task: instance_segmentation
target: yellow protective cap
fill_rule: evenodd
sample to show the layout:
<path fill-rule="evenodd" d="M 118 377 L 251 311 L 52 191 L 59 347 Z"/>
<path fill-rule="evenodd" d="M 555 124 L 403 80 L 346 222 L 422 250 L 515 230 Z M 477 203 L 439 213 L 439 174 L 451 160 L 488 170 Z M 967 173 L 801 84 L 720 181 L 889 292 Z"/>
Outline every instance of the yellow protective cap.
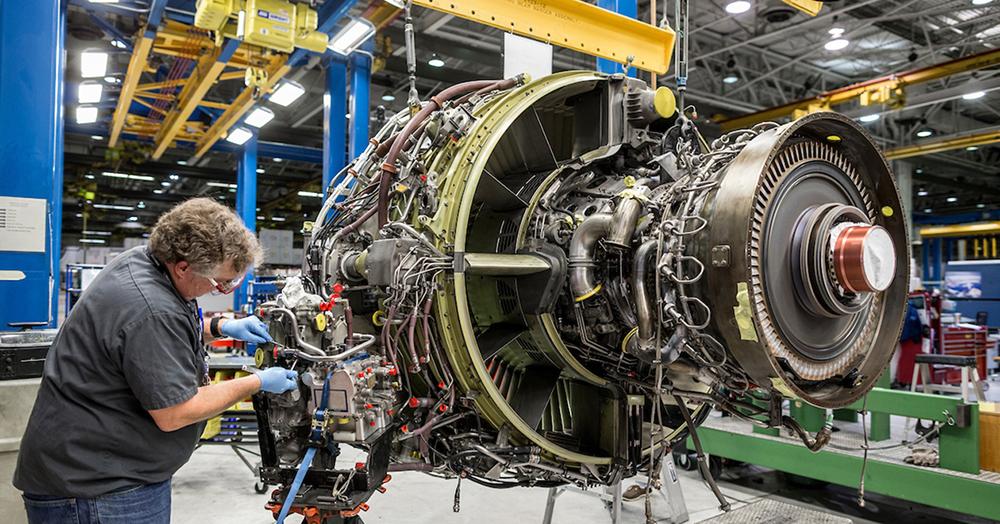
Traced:
<path fill-rule="evenodd" d="M 667 118 L 673 115 L 676 111 L 676 101 L 674 93 L 668 88 L 664 86 L 661 86 L 656 89 L 653 102 L 654 108 L 659 116 L 662 118 Z"/>

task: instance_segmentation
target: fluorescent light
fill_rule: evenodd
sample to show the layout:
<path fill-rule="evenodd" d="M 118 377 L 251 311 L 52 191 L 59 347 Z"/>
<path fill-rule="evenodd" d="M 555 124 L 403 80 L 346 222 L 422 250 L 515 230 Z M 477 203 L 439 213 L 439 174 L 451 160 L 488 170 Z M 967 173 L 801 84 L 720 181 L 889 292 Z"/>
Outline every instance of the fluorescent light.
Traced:
<path fill-rule="evenodd" d="M 980 203 L 976 205 L 976 207 L 982 209 L 980 208 L 985 208 L 985 204 L 981 203 Z"/>
<path fill-rule="evenodd" d="M 236 127 L 230 131 L 226 139 L 227 141 L 237 145 L 244 145 L 254 134 L 248 129 L 244 127 Z"/>
<path fill-rule="evenodd" d="M 144 209 L 146 206 L 144 202 L 145 201 L 140 201 L 136 206 L 136 208 L 140 209 Z"/>
<path fill-rule="evenodd" d="M 123 173 L 113 172 L 103 172 L 102 175 L 106 177 L 127 179 L 145 181 L 152 181 L 155 179 L 151 176 L 141 175 L 136 175 Z"/>
<path fill-rule="evenodd" d="M 90 3 L 101 4 L 112 3 L 116 3 L 119 1 L 117 0 L 89 0 Z"/>
<path fill-rule="evenodd" d="M 880 119 L 880 115 L 876 113 L 876 114 L 865 115 L 859 118 L 860 121 L 866 123 L 874 122 Z"/>
<path fill-rule="evenodd" d="M 263 107 L 255 107 L 245 119 L 243 123 L 257 128 L 261 128 L 273 119 L 275 115 L 270 109 Z"/>
<path fill-rule="evenodd" d="M 78 106 L 76 109 L 76 124 L 87 124 L 96 122 L 98 117 L 98 108 L 94 106 Z"/>
<path fill-rule="evenodd" d="M 265 217 L 261 215 L 257 215 L 256 218 L 258 220 L 265 220 Z"/>
<path fill-rule="evenodd" d="M 269 101 L 282 106 L 287 107 L 300 97 L 305 93 L 305 89 L 301 84 L 288 80 L 284 80 L 279 86 L 269 97 Z"/>
<path fill-rule="evenodd" d="M 86 174 L 85 177 L 86 179 L 93 180 L 95 179 L 95 176 L 92 174 Z"/>
<path fill-rule="evenodd" d="M 164 187 L 170 187 L 171 185 L 171 183 L 167 181 L 161 181 L 160 184 Z"/>
<path fill-rule="evenodd" d="M 112 232 L 104 231 L 84 230 L 83 229 L 82 234 L 86 235 L 103 236 L 111 236 Z"/>
<path fill-rule="evenodd" d="M 187 164 L 188 163 L 184 160 L 178 160 L 177 163 L 179 165 L 186 166 Z"/>
<path fill-rule="evenodd" d="M 91 104 L 100 102 L 103 91 L 103 84 L 96 82 L 81 82 L 78 87 L 78 101 L 82 104 Z"/>
<path fill-rule="evenodd" d="M 237 184 L 232 184 L 216 182 L 207 182 L 206 185 L 210 187 L 233 188 L 237 188 Z"/>
<path fill-rule="evenodd" d="M 343 55 L 348 55 L 357 49 L 361 44 L 375 33 L 375 28 L 373 24 L 367 20 L 359 18 L 353 18 L 347 25 L 331 38 L 328 48 L 337 53 Z"/>
<path fill-rule="evenodd" d="M 277 163 L 281 163 L 283 160 L 283 159 L 275 157 L 274 159 L 273 157 L 273 162 Z"/>
<path fill-rule="evenodd" d="M 751 1 L 739 0 L 737 1 L 733 1 L 726 5 L 725 8 L 726 12 L 733 14 L 739 14 L 743 13 L 747 11 L 751 8 Z"/>
<path fill-rule="evenodd" d="M 969 146 L 965 149 L 968 151 L 975 151 L 979 149 L 978 146 Z"/>
<path fill-rule="evenodd" d="M 428 61 L 428 65 L 439 68 L 444 66 L 445 62 L 436 55 L 433 55 L 431 59 Z"/>
<path fill-rule="evenodd" d="M 972 4 L 975 5 L 985 5 L 991 3 L 992 0 L 972 0 Z"/>
<path fill-rule="evenodd" d="M 919 196 L 926 196 L 929 194 L 928 191 L 924 190 L 919 190 L 917 194 Z"/>
<path fill-rule="evenodd" d="M 231 193 L 234 193 L 238 190 L 235 188 L 231 188 L 227 190 Z"/>
<path fill-rule="evenodd" d="M 108 53 L 101 51 L 89 50 L 81 52 L 81 76 L 85 78 L 105 77 L 107 71 Z"/>
<path fill-rule="evenodd" d="M 115 47 L 121 49 L 125 49 L 128 47 L 126 43 L 120 40 L 116 39 L 115 39 L 110 43 Z"/>
<path fill-rule="evenodd" d="M 933 210 L 930 208 L 926 208 L 922 211 L 925 213 L 931 213 Z"/>
<path fill-rule="evenodd" d="M 831 51 L 837 51 L 841 50 L 845 48 L 849 45 L 849 40 L 842 38 L 837 38 L 827 42 L 824 46 L 826 50 Z"/>
<path fill-rule="evenodd" d="M 952 203 L 957 202 L 957 197 L 951 196 L 952 197 L 947 197 L 946 200 L 947 202 Z"/>
<path fill-rule="evenodd" d="M 986 93 L 983 91 L 975 91 L 977 92 L 967 93 L 961 97 L 965 100 L 976 100 L 985 96 Z"/>
<path fill-rule="evenodd" d="M 163 194 L 164 192 L 164 190 L 160 189 L 154 189 L 153 192 L 155 194 Z"/>
<path fill-rule="evenodd" d="M 730 74 L 726 76 L 721 80 L 726 84 L 733 84 L 738 82 L 739 80 L 738 76 L 734 74 Z"/>
<path fill-rule="evenodd" d="M 256 171 L 257 174 L 263 174 L 265 173 L 265 169 L 261 168 L 257 168 Z"/>
<path fill-rule="evenodd" d="M 100 135 L 91 135 L 91 139 L 96 140 L 102 140 L 104 137 Z"/>
<path fill-rule="evenodd" d="M 324 194 L 315 192 L 307 191 L 298 191 L 298 195 L 300 196 L 307 197 L 313 197 L 322 198 Z"/>
<path fill-rule="evenodd" d="M 81 238 L 79 241 L 82 243 L 102 244 L 106 243 L 104 239 L 99 239 Z"/>
<path fill-rule="evenodd" d="M 828 30 L 828 34 L 835 38 L 840 37 L 845 31 L 845 29 L 840 27 L 833 27 Z"/>
<path fill-rule="evenodd" d="M 169 177 L 170 180 L 176 181 L 180 179 L 180 176 L 176 174 L 170 174 Z"/>
<path fill-rule="evenodd" d="M 933 131 L 925 129 L 924 130 L 918 131 L 916 134 L 917 137 L 924 138 L 931 136 L 933 133 Z"/>
<path fill-rule="evenodd" d="M 286 220 L 284 217 L 275 216 L 270 219 L 273 221 L 278 222 L 282 222 Z"/>
<path fill-rule="evenodd" d="M 93 204 L 93 207 L 97 209 L 104 209 L 115 210 L 130 211 L 134 210 L 134 207 L 130 206 L 119 205 L 103 204 Z"/>
<path fill-rule="evenodd" d="M 115 77 L 111 76 L 105 76 L 104 79 L 105 82 L 111 84 L 116 84 L 121 83 L 121 80 Z"/>
<path fill-rule="evenodd" d="M 136 222 L 138 221 L 138 217 L 136 216 L 131 216 L 126 219 L 130 222 Z"/>
<path fill-rule="evenodd" d="M 390 93 L 386 93 L 380 98 L 384 101 L 389 102 L 395 101 L 396 97 Z"/>

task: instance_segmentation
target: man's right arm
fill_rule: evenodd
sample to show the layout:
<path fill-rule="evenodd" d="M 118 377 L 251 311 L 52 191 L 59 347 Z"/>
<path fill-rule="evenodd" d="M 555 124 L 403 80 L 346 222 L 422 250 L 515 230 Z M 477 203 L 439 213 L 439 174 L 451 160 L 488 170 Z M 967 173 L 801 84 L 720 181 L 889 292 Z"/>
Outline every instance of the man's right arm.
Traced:
<path fill-rule="evenodd" d="M 297 387 L 297 372 L 275 367 L 261 371 L 254 375 L 226 381 L 211 385 L 200 387 L 195 395 L 186 401 L 165 408 L 148 410 L 158 427 L 165 432 L 172 432 L 192 424 L 203 421 L 218 415 L 236 402 L 261 390 L 273 393 L 283 393 Z"/>

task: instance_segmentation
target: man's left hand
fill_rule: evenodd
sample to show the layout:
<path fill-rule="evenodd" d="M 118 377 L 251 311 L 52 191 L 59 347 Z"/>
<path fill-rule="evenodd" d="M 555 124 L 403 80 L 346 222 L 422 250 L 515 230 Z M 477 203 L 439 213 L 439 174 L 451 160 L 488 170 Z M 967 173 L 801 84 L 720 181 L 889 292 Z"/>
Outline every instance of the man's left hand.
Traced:
<path fill-rule="evenodd" d="M 230 320 L 223 322 L 219 329 L 222 334 L 235 339 L 257 344 L 273 341 L 268 331 L 267 325 L 255 316 L 251 316 L 246 318 Z"/>

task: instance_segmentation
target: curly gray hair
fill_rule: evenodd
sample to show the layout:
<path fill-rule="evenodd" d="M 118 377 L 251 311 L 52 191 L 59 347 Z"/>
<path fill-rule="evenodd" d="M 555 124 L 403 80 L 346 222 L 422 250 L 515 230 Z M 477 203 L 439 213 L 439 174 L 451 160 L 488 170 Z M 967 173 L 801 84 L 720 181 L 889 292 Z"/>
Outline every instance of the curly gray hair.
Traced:
<path fill-rule="evenodd" d="M 207 198 L 194 198 L 177 205 L 159 218 L 149 237 L 149 249 L 161 262 L 172 263 L 187 261 L 197 273 L 210 274 L 227 260 L 231 261 L 233 268 L 242 273 L 258 263 L 262 256 L 262 250 L 254 234 L 246 228 L 243 222 L 233 210 Z"/>

